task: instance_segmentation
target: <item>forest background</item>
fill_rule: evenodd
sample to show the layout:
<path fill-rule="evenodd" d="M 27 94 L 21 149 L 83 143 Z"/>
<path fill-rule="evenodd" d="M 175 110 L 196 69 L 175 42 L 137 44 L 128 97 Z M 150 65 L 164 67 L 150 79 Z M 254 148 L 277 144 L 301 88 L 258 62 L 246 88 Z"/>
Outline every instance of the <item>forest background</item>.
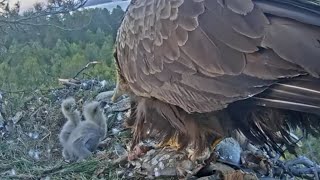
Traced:
<path fill-rule="evenodd" d="M 48 16 L 39 16 L 28 20 L 26 26 L 15 26 L 14 23 L 9 26 L 1 24 L 1 20 L 6 18 L 6 14 L 0 14 L 0 29 L 1 33 L 0 40 L 0 96 L 4 95 L 10 98 L 11 102 L 15 102 L 11 111 L 14 115 L 21 107 L 19 104 L 32 93 L 37 90 L 47 90 L 60 88 L 62 86 L 57 79 L 72 78 L 82 68 L 88 63 L 94 61 L 98 61 L 102 63 L 92 68 L 87 69 L 80 79 L 87 79 L 106 80 L 111 83 L 115 83 L 115 69 L 113 57 L 113 53 L 114 43 L 117 31 L 124 13 L 124 12 L 119 6 L 111 11 L 99 8 L 78 10 L 71 13 L 58 14 L 51 14 Z M 311 137 L 308 140 L 302 139 L 300 153 L 319 163 L 320 157 L 320 145 L 319 140 Z M 25 12 L 18 17 L 29 17 L 33 12 Z M 34 7 L 35 11 L 41 7 Z M 0 161 L 3 157 L 0 154 Z M 298 132 L 300 136 L 303 134 Z"/>

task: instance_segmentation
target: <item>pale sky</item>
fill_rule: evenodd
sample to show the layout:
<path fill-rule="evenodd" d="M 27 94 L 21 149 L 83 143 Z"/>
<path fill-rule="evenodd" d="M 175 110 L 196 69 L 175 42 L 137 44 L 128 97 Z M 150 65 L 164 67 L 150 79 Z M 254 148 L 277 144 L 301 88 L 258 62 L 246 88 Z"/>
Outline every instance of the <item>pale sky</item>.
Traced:
<path fill-rule="evenodd" d="M 45 2 L 48 0 L 9 0 L 11 5 L 12 4 L 13 4 L 17 2 L 18 1 L 20 1 L 20 7 L 21 11 L 24 11 L 30 8 L 32 8 L 34 3 L 39 2 Z"/>

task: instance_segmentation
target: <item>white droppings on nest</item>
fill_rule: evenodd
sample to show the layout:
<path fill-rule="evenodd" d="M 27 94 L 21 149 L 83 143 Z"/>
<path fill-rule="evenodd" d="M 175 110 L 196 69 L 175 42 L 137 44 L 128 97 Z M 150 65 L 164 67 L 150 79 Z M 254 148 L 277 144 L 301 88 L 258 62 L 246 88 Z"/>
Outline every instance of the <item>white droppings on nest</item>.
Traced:
<path fill-rule="evenodd" d="M 29 156 L 32 157 L 33 157 L 34 153 L 34 150 L 32 149 L 30 149 L 28 153 Z"/>
<path fill-rule="evenodd" d="M 15 169 L 11 169 L 10 174 L 12 175 L 16 175 L 16 170 Z"/>
<path fill-rule="evenodd" d="M 117 135 L 120 131 L 120 130 L 116 128 L 112 128 L 112 130 L 111 130 L 113 135 Z"/>
<path fill-rule="evenodd" d="M 152 165 L 156 165 L 160 162 L 155 158 L 154 157 L 151 161 L 151 162 Z"/>
<path fill-rule="evenodd" d="M 38 139 L 39 137 L 39 133 L 38 132 L 34 132 L 32 138 L 34 139 Z"/>
<path fill-rule="evenodd" d="M 160 176 L 159 169 L 158 168 L 154 168 L 154 175 L 155 177 L 159 177 Z"/>
<path fill-rule="evenodd" d="M 28 109 L 33 112 L 34 111 L 36 110 L 36 107 L 32 106 Z"/>
<path fill-rule="evenodd" d="M 108 84 L 106 80 L 103 80 L 99 82 L 102 88 L 103 87 L 104 87 Z"/>
<path fill-rule="evenodd" d="M 117 116 L 117 120 L 120 121 L 123 119 L 123 114 L 122 113 L 118 113 Z"/>
<path fill-rule="evenodd" d="M 12 120 L 14 124 L 17 124 L 22 118 L 24 114 L 24 113 L 20 111 L 16 113 L 14 117 L 12 117 Z"/>
<path fill-rule="evenodd" d="M 107 109 L 111 107 L 111 106 L 107 104 L 102 108 Z"/>
<path fill-rule="evenodd" d="M 34 159 L 39 160 L 40 158 L 39 154 L 40 156 L 40 152 L 36 151 L 34 155 Z"/>
<path fill-rule="evenodd" d="M 28 155 L 32 158 L 36 160 L 39 160 L 40 158 L 40 153 L 41 155 L 40 151 L 32 149 L 30 149 L 28 153 Z"/>
<path fill-rule="evenodd" d="M 131 109 L 127 110 L 129 111 L 124 112 L 124 114 L 125 118 L 129 118 L 131 114 Z"/>
<path fill-rule="evenodd" d="M 50 154 L 52 150 L 50 147 L 47 147 L 47 153 Z"/>
<path fill-rule="evenodd" d="M 159 163 L 159 167 L 162 171 L 165 167 L 163 162 L 162 162 Z"/>
<path fill-rule="evenodd" d="M 124 170 L 117 170 L 116 173 L 117 175 L 121 175 L 124 174 Z"/>
<path fill-rule="evenodd" d="M 140 169 L 142 166 L 140 162 L 136 162 L 134 163 L 135 165 L 135 169 Z"/>
<path fill-rule="evenodd" d="M 162 156 L 161 156 L 159 160 L 160 161 L 164 161 L 169 159 L 170 157 L 170 155 L 166 154 Z"/>
<path fill-rule="evenodd" d="M 30 132 L 29 131 L 28 136 L 33 139 L 38 139 L 39 137 L 39 133 L 37 132 Z"/>

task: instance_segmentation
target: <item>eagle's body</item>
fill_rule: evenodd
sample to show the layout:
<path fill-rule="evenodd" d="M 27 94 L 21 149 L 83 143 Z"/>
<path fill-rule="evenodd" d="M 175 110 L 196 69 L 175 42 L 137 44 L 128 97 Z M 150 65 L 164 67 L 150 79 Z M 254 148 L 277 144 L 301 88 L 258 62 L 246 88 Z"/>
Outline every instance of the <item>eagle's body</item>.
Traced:
<path fill-rule="evenodd" d="M 255 143 L 265 143 L 277 149 L 277 144 L 282 143 L 289 145 L 293 143 L 289 133 L 290 128 L 299 127 L 315 135 L 319 134 L 320 124 L 320 5 L 309 0 L 168 0 L 133 0 L 128 8 L 119 30 L 116 42 L 116 61 L 118 69 L 118 82 L 114 99 L 122 92 L 129 93 L 133 99 L 133 111 L 130 124 L 134 127 L 134 142 L 136 143 L 144 137 L 153 135 L 165 143 L 173 138 L 179 143 L 181 147 L 191 144 L 200 152 L 205 148 L 222 137 L 229 136 L 236 130 L 240 130 L 248 139 Z"/>

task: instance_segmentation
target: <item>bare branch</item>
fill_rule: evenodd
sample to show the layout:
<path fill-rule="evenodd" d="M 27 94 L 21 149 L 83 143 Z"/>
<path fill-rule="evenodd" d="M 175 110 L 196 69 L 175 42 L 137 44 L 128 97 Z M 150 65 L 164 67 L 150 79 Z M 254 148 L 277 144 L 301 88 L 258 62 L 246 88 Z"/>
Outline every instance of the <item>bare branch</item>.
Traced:
<path fill-rule="evenodd" d="M 63 79 L 59 78 L 58 81 L 63 85 L 78 86 L 82 85 L 80 83 L 80 82 L 77 81 L 73 79 Z"/>
<path fill-rule="evenodd" d="M 318 177 L 320 173 L 320 166 L 318 165 L 314 162 L 307 158 L 303 156 L 299 156 L 298 158 L 286 161 L 283 161 L 279 159 L 277 161 L 275 164 L 274 169 L 277 170 L 275 169 L 279 170 L 274 172 L 281 172 L 288 175 L 293 176 L 309 179 L 319 179 Z"/>
<path fill-rule="evenodd" d="M 46 7 L 40 4 L 36 4 L 33 11 L 27 12 L 22 15 L 19 15 L 20 4 L 16 4 L 14 8 L 10 9 L 8 2 L 8 0 L 1 0 L 0 5 L 0 27 L 8 27 L 12 29 L 17 29 L 21 26 L 51 26 L 56 27 L 61 29 L 65 29 L 65 28 L 58 25 L 50 24 L 38 24 L 29 21 L 36 19 L 44 17 L 49 17 L 55 15 L 60 15 L 69 13 L 83 7 L 86 4 L 87 0 L 50 0 Z M 90 24 L 91 20 L 86 24 Z M 71 29 L 66 29 L 67 30 L 73 30 Z"/>
<path fill-rule="evenodd" d="M 77 73 L 73 78 L 74 79 L 82 72 L 88 68 L 90 67 L 88 66 L 94 65 L 102 63 L 98 61 L 93 61 L 91 62 L 90 62 Z"/>
<path fill-rule="evenodd" d="M 19 25 L 34 26 L 49 26 L 57 28 L 61 30 L 68 31 L 82 30 L 83 29 L 88 26 L 89 26 L 92 21 L 92 17 L 93 18 L 91 14 L 89 21 L 85 24 L 80 27 L 67 28 L 57 25 L 48 23 L 46 24 L 39 23 L 39 24 L 28 22 L 19 22 Z M 1 28 L 1 24 L 0 26 Z"/>

